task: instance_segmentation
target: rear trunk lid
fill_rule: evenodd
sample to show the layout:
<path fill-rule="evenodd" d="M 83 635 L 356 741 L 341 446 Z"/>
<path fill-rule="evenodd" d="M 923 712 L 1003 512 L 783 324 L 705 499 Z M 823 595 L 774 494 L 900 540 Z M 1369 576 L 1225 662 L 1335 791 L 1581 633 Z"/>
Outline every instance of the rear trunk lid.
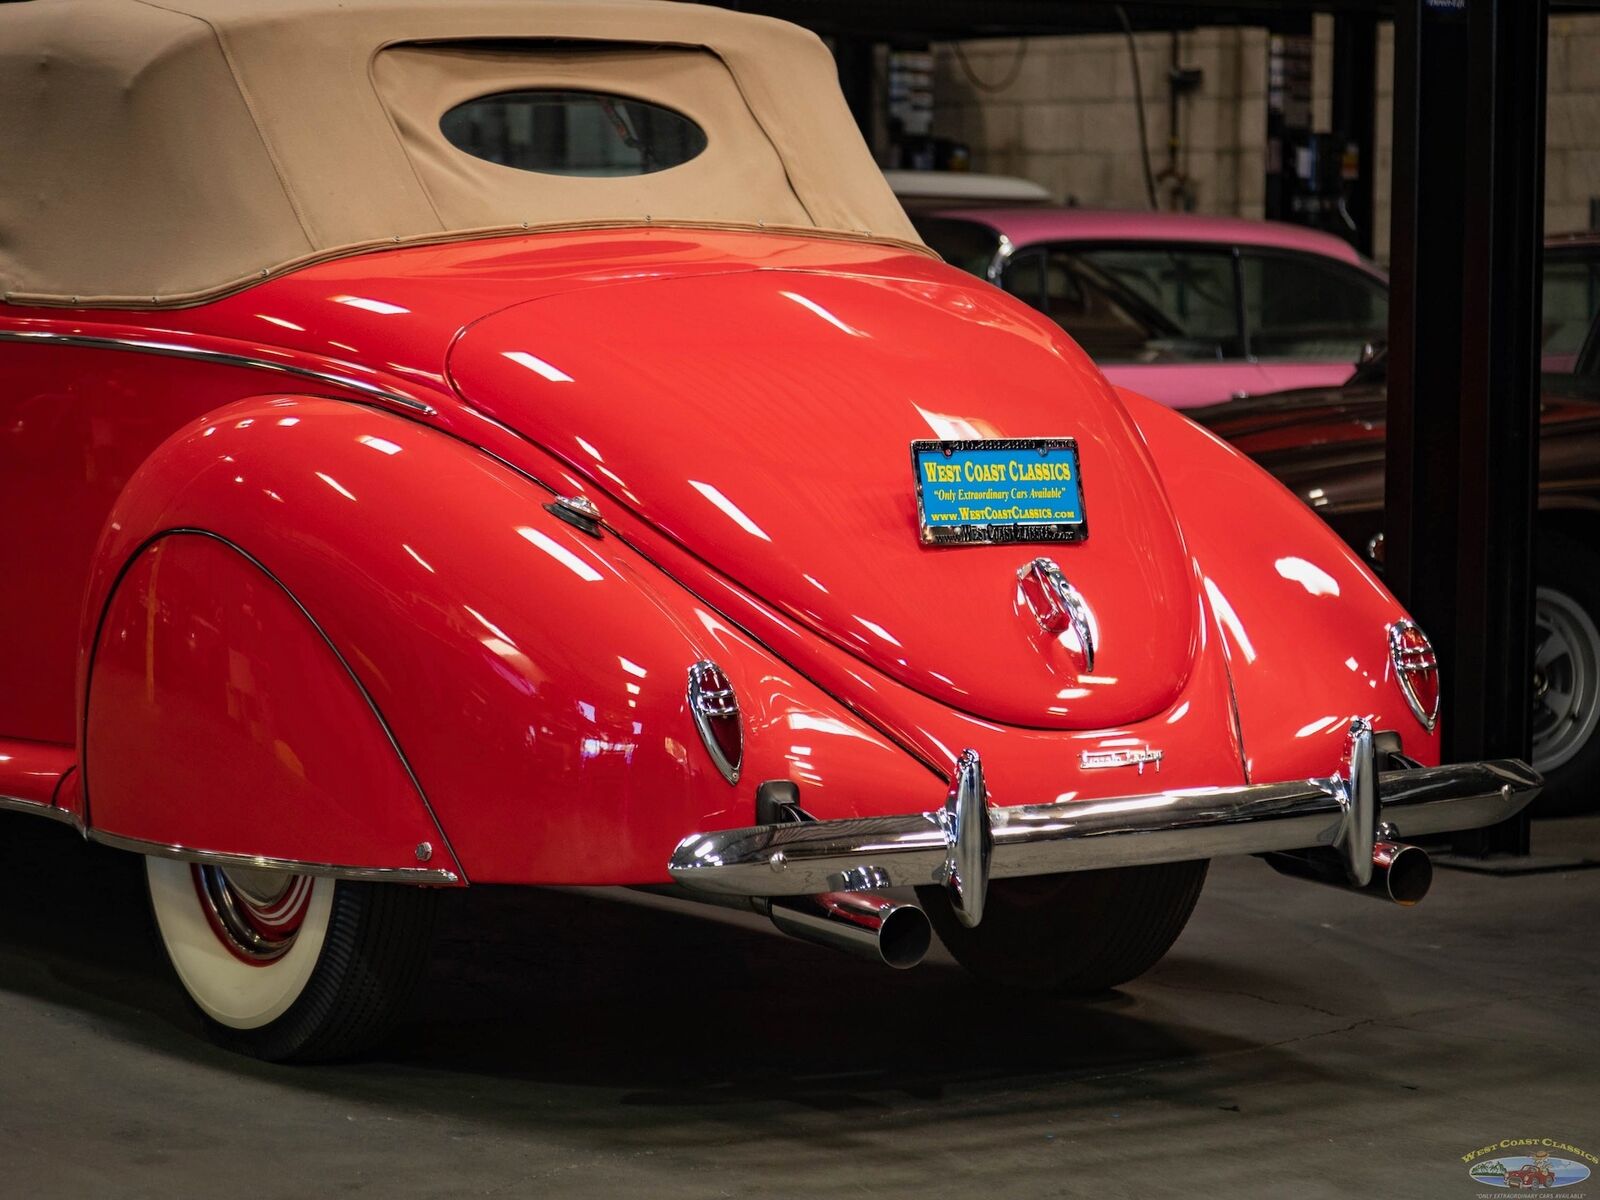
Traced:
<path fill-rule="evenodd" d="M 894 679 L 957 710 L 1014 727 L 1100 730 L 1159 714 L 1173 705 L 1194 664 L 1202 626 L 1193 570 L 1156 470 L 1135 426 L 1096 369 L 1058 330 L 998 291 L 950 271 L 947 277 L 764 269 L 591 286 L 514 306 L 475 323 L 462 335 L 449 361 L 453 383 L 468 402 L 561 458 L 591 480 L 599 503 L 624 505 L 752 593 Z M 921 544 L 909 444 L 915 439 L 1060 437 L 1077 438 L 1090 536 L 1077 544 L 933 547 Z M 1094 671 L 1085 670 L 1067 635 L 1046 636 L 1018 588 L 1018 572 L 1038 556 L 1050 556 L 1088 604 L 1098 636 Z"/>

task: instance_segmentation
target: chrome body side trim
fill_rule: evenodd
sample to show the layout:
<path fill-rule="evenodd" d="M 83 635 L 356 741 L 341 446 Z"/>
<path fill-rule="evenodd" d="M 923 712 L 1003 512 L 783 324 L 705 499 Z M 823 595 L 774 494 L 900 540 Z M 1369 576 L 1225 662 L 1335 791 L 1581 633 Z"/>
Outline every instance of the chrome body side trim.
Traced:
<path fill-rule="evenodd" d="M 425 402 L 391 392 L 366 381 L 350 376 L 297 365 L 176 343 L 149 341 L 133 338 L 58 333 L 46 331 L 0 330 L 0 341 L 7 342 L 51 344 L 84 348 L 117 350 L 212 362 L 218 364 L 266 370 L 350 389 L 370 398 L 393 403 L 423 415 L 437 415 L 437 410 Z"/>
<path fill-rule="evenodd" d="M 37 802 L 0 794 L 0 811 L 12 811 L 37 815 L 79 828 L 81 824 L 76 814 L 53 804 Z"/>
<path fill-rule="evenodd" d="M 409 883 L 429 885 L 454 885 L 462 882 L 457 874 L 447 869 L 353 867 L 207 850 L 126 837 L 83 826 L 77 814 L 53 805 L 46 805 L 0 794 L 0 810 L 34 814 L 66 824 L 78 830 L 87 840 L 129 852 L 228 868 L 262 870 L 350 880 Z"/>
<path fill-rule="evenodd" d="M 114 848 L 148 856 L 174 859 L 226 868 L 284 872 L 319 877 L 360 881 L 406 883 L 440 886 L 457 884 L 461 880 L 454 872 L 443 869 L 399 867 L 353 867 L 207 850 L 130 838 L 91 829 L 85 834 L 89 840 Z"/>
<path fill-rule="evenodd" d="M 1336 776 L 1280 783 L 1176 790 L 1097 801 L 987 808 L 992 832 L 991 878 L 1002 878 L 1324 847 L 1349 855 L 1353 814 L 1347 781 Z M 942 884 L 953 852 L 943 810 L 900 815 L 773 825 L 689 835 L 675 849 L 668 867 L 676 882 L 696 890 L 751 896 L 814 894 L 838 889 L 851 871 L 872 866 L 880 887 Z M 1391 836 L 1409 838 L 1497 823 L 1518 812 L 1538 794 L 1543 779 L 1521 761 L 1502 760 L 1372 774 L 1375 824 L 1354 838 L 1375 837 L 1377 820 L 1389 824 Z"/>

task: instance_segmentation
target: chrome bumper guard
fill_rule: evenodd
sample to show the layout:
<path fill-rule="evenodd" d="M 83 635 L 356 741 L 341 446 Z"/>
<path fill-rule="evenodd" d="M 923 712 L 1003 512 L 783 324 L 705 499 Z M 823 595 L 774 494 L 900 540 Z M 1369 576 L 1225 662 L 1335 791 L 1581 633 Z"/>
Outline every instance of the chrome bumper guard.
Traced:
<path fill-rule="evenodd" d="M 1318 848 L 1339 852 L 1352 886 L 1365 886 L 1372 878 L 1374 844 L 1496 824 L 1516 814 L 1538 794 L 1543 779 L 1522 761 L 1504 760 L 1378 772 L 1370 725 L 1353 722 L 1345 774 L 1285 783 L 1177 790 L 1105 800 L 1013 807 L 989 807 L 979 757 L 971 749 L 961 754 L 947 802 L 942 810 L 885 817 L 802 821 L 691 835 L 677 845 L 668 868 L 676 882 L 695 891 L 752 897 L 790 896 L 937 884 L 946 888 L 959 919 L 971 926 L 980 922 L 989 879 Z"/>

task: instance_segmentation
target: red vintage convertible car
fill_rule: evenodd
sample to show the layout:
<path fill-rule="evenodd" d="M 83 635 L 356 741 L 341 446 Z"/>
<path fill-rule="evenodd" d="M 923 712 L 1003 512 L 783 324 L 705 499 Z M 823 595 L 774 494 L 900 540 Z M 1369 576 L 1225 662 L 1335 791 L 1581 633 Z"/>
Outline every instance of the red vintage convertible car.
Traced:
<path fill-rule="evenodd" d="M 1539 1188 L 1548 1188 L 1554 1185 L 1555 1174 L 1546 1163 L 1531 1163 L 1507 1172 L 1505 1176 L 1505 1186 L 1512 1189 Z"/>
<path fill-rule="evenodd" d="M 1539 777 L 1517 761 L 1438 766 L 1437 668 L 1426 639 L 1355 555 L 1265 472 L 1168 409 L 1113 387 L 1058 327 L 1013 298 L 940 262 L 918 240 L 855 131 L 821 43 L 785 24 L 681 4 L 385 0 L 37 0 L 0 7 L 0 390 L 0 803 L 145 857 L 153 912 L 176 975 L 223 1043 L 278 1060 L 348 1053 L 382 1032 L 420 971 L 438 891 L 483 883 L 653 886 L 766 913 L 786 932 L 912 965 L 936 928 L 959 960 L 993 981 L 1088 992 L 1125 982 L 1157 961 L 1185 925 L 1213 855 L 1264 854 L 1283 870 L 1413 903 L 1427 887 L 1427 858 L 1398 839 L 1501 820 L 1533 797 Z"/>

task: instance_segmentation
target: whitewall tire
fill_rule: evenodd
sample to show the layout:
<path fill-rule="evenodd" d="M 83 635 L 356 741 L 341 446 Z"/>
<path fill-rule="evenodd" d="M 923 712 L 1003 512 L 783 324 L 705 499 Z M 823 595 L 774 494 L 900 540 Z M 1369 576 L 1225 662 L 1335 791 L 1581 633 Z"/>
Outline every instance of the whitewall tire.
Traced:
<path fill-rule="evenodd" d="M 153 916 L 173 970 L 214 1038 L 229 1048 L 273 1061 L 342 1058 L 367 1047 L 391 1027 L 425 967 L 436 899 L 435 890 L 394 884 L 357 883 L 276 872 L 226 868 L 152 857 L 145 860 Z"/>
<path fill-rule="evenodd" d="M 209 882 L 201 873 L 223 875 L 222 886 L 231 883 L 222 871 L 175 860 L 146 858 L 147 876 L 154 914 L 169 960 L 185 989 L 207 1018 L 231 1029 L 257 1029 L 281 1017 L 303 992 L 320 955 L 332 907 L 333 880 L 285 876 L 284 885 L 300 899 L 299 921 L 276 956 L 250 961 L 246 945 L 232 946 L 226 929 L 218 930 L 214 903 L 201 894 Z"/>

